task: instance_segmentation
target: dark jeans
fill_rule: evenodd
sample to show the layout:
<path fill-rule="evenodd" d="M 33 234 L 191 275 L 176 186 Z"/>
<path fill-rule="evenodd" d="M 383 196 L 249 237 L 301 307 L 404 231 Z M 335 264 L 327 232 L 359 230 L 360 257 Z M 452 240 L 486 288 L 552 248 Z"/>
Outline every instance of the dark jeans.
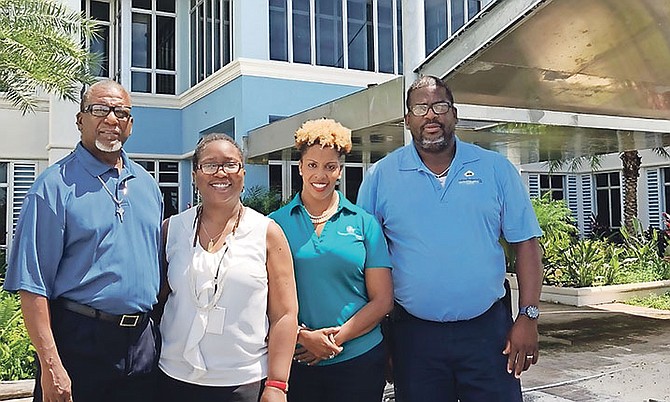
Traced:
<path fill-rule="evenodd" d="M 292 364 L 289 387 L 288 402 L 381 402 L 385 385 L 384 370 L 386 355 L 383 342 L 369 351 L 358 357 L 339 363 L 323 366 L 309 366 L 296 362 Z"/>
<path fill-rule="evenodd" d="M 214 401 L 219 402 L 259 402 L 262 393 L 264 380 L 248 384 L 236 386 L 206 386 L 187 383 L 173 378 L 167 375 L 159 369 L 158 372 L 158 395 L 157 402 L 210 402 Z"/>
<path fill-rule="evenodd" d="M 52 329 L 60 357 L 72 383 L 73 400 L 79 402 L 144 402 L 152 400 L 156 388 L 154 371 L 157 363 L 160 342 L 157 329 L 149 318 L 136 327 L 125 328 L 106 321 L 97 320 L 51 305 Z M 42 401 L 41 378 L 39 363 L 34 392 L 34 401 Z"/>
<path fill-rule="evenodd" d="M 522 402 L 520 381 L 506 371 L 507 357 L 502 354 L 512 321 L 508 308 L 502 301 L 498 301 L 485 313 L 471 320 L 441 323 L 422 320 L 412 316 L 397 305 L 394 311 L 393 331 L 395 340 L 393 346 L 395 399 L 399 402 L 421 402 L 425 401 L 462 402 Z"/>

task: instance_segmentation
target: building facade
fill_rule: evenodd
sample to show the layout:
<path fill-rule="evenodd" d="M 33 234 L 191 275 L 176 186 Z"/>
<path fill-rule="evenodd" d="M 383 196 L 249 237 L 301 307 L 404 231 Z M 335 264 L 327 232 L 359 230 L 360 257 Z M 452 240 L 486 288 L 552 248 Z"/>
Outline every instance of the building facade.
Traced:
<path fill-rule="evenodd" d="M 615 227 L 621 218 L 620 163 L 615 155 L 631 143 L 640 150 L 670 145 L 670 35 L 662 22 L 670 20 L 670 4 L 655 0 L 397 0 L 60 0 L 100 22 L 100 35 L 89 47 L 104 59 L 96 75 L 117 80 L 130 90 L 133 99 L 134 133 L 124 148 L 155 177 L 164 195 L 166 216 L 194 203 L 190 159 L 198 137 L 211 132 L 224 132 L 234 137 L 248 155 L 246 187 L 270 186 L 288 198 L 300 187 L 296 154 L 291 150 L 294 130 L 308 118 L 333 117 L 353 129 L 354 150 L 347 160 L 340 188 L 352 201 L 368 166 L 408 140 L 403 124 L 405 87 L 422 73 L 442 76 L 454 90 L 460 120 L 456 133 L 463 139 L 503 153 L 519 167 L 533 196 L 549 190 L 567 200 L 584 232 L 588 231 L 591 213 Z M 0 247 L 9 246 L 23 196 L 38 173 L 73 149 L 79 137 L 73 120 L 79 106 L 43 95 L 36 113 L 24 116 L 0 100 L 1 149 L 0 154 Z M 660 212 L 670 209 L 670 164 L 652 153 L 644 155 L 638 197 L 643 224 L 660 225 Z M 577 170 L 547 173 L 546 159 L 567 158 L 592 153 L 609 153 L 601 171 Z"/>

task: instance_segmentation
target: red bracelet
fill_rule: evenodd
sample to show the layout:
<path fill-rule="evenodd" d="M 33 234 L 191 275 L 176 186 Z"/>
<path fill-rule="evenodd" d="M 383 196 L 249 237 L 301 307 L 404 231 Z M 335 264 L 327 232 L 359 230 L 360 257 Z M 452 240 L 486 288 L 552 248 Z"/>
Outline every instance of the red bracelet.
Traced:
<path fill-rule="evenodd" d="M 286 394 L 288 391 L 288 383 L 283 381 L 273 380 L 266 380 L 265 382 L 265 386 L 267 387 L 271 387 L 276 388 L 280 390 Z"/>

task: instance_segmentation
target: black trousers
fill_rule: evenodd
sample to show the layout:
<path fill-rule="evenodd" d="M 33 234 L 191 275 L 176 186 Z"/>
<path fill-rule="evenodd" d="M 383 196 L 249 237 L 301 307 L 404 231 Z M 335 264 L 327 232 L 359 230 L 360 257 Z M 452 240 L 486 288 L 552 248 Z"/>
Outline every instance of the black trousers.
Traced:
<path fill-rule="evenodd" d="M 159 352 L 160 340 L 157 329 L 148 317 L 140 325 L 131 328 L 118 326 L 112 323 L 91 318 L 52 305 L 51 309 L 52 329 L 60 357 L 71 379 L 73 400 L 77 402 L 144 402 L 152 400 L 156 387 L 155 373 Z M 34 393 L 34 401 L 42 402 L 42 393 L 40 381 L 41 375 L 39 364 Z"/>
<path fill-rule="evenodd" d="M 167 375 L 160 368 L 158 371 L 158 389 L 156 402 L 254 402 L 259 401 L 263 391 L 264 380 L 242 385 L 234 386 L 207 386 L 192 384 L 175 379 Z"/>
<path fill-rule="evenodd" d="M 309 366 L 301 363 L 293 362 L 290 375 L 288 399 L 289 402 L 381 402 L 385 384 L 384 371 L 386 360 L 386 352 L 383 342 L 364 354 L 355 358 L 335 364 L 323 366 Z"/>

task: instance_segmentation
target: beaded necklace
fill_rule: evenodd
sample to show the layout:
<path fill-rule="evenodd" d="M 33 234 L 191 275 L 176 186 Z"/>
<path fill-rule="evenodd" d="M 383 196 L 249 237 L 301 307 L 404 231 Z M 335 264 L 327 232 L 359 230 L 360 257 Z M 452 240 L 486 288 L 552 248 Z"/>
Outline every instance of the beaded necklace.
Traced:
<path fill-rule="evenodd" d="M 336 211 L 338 207 L 339 203 L 339 194 L 335 191 L 335 199 L 333 203 L 320 215 L 316 216 L 311 214 L 305 205 L 305 209 L 311 221 L 314 225 L 318 225 L 323 223 L 327 221 Z"/>

